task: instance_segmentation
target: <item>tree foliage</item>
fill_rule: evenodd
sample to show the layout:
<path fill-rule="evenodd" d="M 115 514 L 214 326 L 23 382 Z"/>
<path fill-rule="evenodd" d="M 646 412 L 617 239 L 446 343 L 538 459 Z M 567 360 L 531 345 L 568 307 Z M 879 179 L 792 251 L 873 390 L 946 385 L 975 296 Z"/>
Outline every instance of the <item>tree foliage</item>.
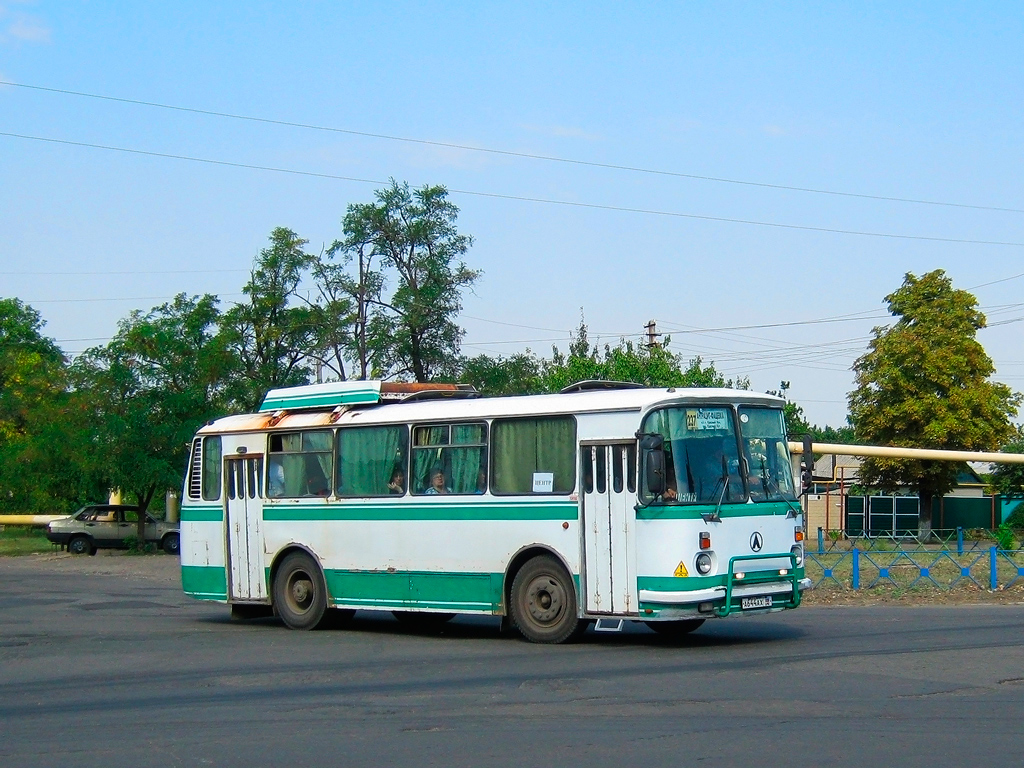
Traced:
<path fill-rule="evenodd" d="M 1013 433 L 1010 419 L 1020 405 L 1020 397 L 1003 384 L 988 380 L 995 368 L 975 335 L 986 323 L 973 294 L 954 288 L 942 269 L 918 277 L 908 272 L 901 287 L 884 299 L 896 321 L 890 326 L 876 328 L 867 352 L 854 363 L 857 388 L 849 394 L 850 418 L 859 441 L 873 444 L 935 449 L 994 450 Z M 958 465 L 952 462 L 873 458 L 864 460 L 860 472 L 862 484 L 891 491 L 901 486 L 915 487 L 920 499 L 922 533 L 930 530 L 931 498 L 947 493 L 955 484 Z"/>
<path fill-rule="evenodd" d="M 392 180 L 390 186 L 375 193 L 376 202 L 350 205 L 343 222 L 344 239 L 334 244 L 328 253 L 342 256 L 358 266 L 357 280 L 348 282 L 348 295 L 354 300 L 355 314 L 354 340 L 362 375 L 408 378 L 421 382 L 452 376 L 464 331 L 454 322 L 462 306 L 462 292 L 471 288 L 481 273 L 468 267 L 462 259 L 472 244 L 472 237 L 457 231 L 458 208 L 448 199 L 445 187 L 427 185 L 416 190 Z M 389 279 L 394 285 L 390 296 L 385 298 L 384 289 Z"/>
<path fill-rule="evenodd" d="M 1009 497 L 1020 498 L 1024 497 L 1024 464 L 997 463 L 993 465 L 990 481 L 993 491 Z M 1000 448 L 1001 452 L 1024 454 L 1024 425 L 1017 425 L 1013 435 Z"/>
<path fill-rule="evenodd" d="M 90 472 L 102 478 L 107 487 L 123 489 L 145 510 L 158 492 L 179 487 L 191 437 L 202 423 L 223 413 L 232 374 L 237 372 L 235 361 L 219 328 L 220 315 L 215 296 L 190 297 L 180 293 L 174 300 L 145 313 L 134 311 L 121 323 L 115 336 L 106 346 L 90 349 L 76 360 L 73 367 L 76 398 L 82 418 L 81 427 L 91 434 L 91 449 L 87 453 Z"/>
<path fill-rule="evenodd" d="M 278 226 L 270 234 L 270 246 L 261 250 L 257 256 L 248 283 L 242 288 L 247 300 L 229 308 L 221 321 L 228 347 L 238 362 L 238 372 L 232 383 L 231 400 L 246 411 L 255 409 L 269 389 L 309 383 L 309 352 L 325 346 L 318 329 L 321 312 L 299 299 L 299 285 L 314 259 L 302 249 L 308 243 L 289 229 Z"/>

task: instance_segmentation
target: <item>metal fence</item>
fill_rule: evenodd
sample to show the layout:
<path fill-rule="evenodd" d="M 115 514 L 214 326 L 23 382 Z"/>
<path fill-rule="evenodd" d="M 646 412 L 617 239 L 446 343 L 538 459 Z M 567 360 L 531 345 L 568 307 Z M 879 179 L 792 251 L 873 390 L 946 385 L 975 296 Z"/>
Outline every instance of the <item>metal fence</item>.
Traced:
<path fill-rule="evenodd" d="M 1024 550 L 1000 547 L 997 534 L 959 529 L 937 530 L 924 541 L 913 534 L 846 538 L 827 537 L 819 528 L 817 542 L 809 541 L 805 554 L 805 569 L 815 588 L 846 590 L 855 590 L 885 587 L 897 591 L 978 589 L 996 591 L 1024 584 Z"/>

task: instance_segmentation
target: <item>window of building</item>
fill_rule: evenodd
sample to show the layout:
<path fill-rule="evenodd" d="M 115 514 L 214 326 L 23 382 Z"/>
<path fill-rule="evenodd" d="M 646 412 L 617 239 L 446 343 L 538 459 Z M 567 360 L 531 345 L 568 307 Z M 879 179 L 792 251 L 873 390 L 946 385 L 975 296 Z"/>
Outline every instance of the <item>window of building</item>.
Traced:
<path fill-rule="evenodd" d="M 330 479 L 333 474 L 333 458 L 332 433 L 328 429 L 270 435 L 267 488 L 269 497 L 322 497 L 330 495 L 331 487 Z"/>
<path fill-rule="evenodd" d="M 339 460 L 336 487 L 338 496 L 351 497 L 363 497 L 401 495 L 407 490 L 406 465 L 408 430 L 404 425 L 391 426 L 351 427 L 339 429 L 337 439 Z"/>
<path fill-rule="evenodd" d="M 495 420 L 492 425 L 493 472 L 491 479 L 491 490 L 497 494 L 568 494 L 575 488 L 575 466 L 576 425 L 573 417 L 545 417 Z"/>
<path fill-rule="evenodd" d="M 487 489 L 487 423 L 427 425 L 413 427 L 412 467 L 412 492 L 418 494 L 484 494 Z"/>

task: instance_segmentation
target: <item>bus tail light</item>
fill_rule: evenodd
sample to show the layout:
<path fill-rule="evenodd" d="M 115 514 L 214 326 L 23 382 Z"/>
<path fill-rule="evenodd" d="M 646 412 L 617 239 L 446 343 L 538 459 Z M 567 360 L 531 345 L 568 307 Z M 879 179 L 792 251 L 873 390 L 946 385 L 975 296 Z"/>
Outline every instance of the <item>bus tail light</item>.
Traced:
<path fill-rule="evenodd" d="M 804 532 L 802 527 L 798 526 L 794 528 L 794 542 L 802 542 L 804 539 Z"/>
<path fill-rule="evenodd" d="M 711 538 L 709 532 L 700 532 L 699 537 L 699 548 L 702 550 L 707 550 L 711 548 Z"/>

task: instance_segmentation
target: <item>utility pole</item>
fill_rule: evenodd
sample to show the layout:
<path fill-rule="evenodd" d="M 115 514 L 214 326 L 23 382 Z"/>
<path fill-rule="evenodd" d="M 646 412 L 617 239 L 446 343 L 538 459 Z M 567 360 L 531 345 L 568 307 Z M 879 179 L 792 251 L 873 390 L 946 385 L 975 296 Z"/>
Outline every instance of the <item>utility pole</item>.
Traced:
<path fill-rule="evenodd" d="M 660 346 L 658 339 L 662 334 L 658 333 L 656 329 L 656 321 L 652 319 L 644 326 L 646 331 L 647 339 L 647 346 L 649 350 Z"/>

